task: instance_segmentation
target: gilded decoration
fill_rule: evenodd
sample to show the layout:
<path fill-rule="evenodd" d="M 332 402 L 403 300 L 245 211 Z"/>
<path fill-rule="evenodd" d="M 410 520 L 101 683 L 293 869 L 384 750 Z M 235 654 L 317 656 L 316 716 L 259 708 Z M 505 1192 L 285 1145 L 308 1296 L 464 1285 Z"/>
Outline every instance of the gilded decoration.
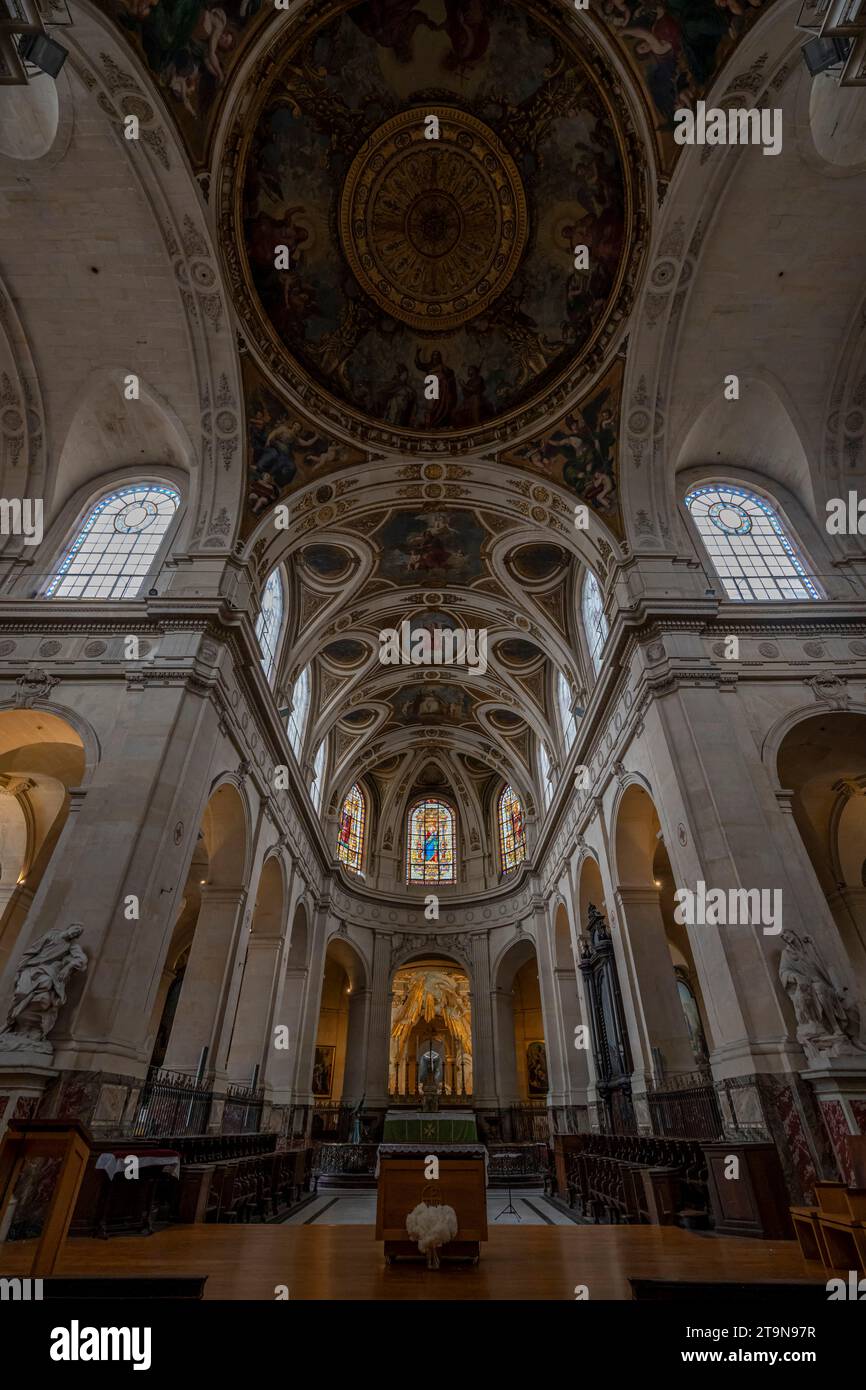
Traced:
<path fill-rule="evenodd" d="M 526 435 L 554 410 L 591 389 L 617 347 L 640 276 L 648 231 L 646 160 L 627 95 L 592 37 L 578 32 L 557 5 L 511 1 L 480 10 L 474 42 L 466 48 L 463 11 L 443 20 L 441 0 L 422 0 L 410 10 L 390 5 L 312 5 L 262 49 L 228 129 L 217 196 L 226 269 L 249 349 L 272 384 L 318 420 L 367 447 L 417 453 L 469 453 Z M 591 247 L 589 268 L 577 263 L 575 245 Z"/>
<path fill-rule="evenodd" d="M 359 284 L 385 311 L 414 329 L 440 331 L 458 326 L 490 306 L 512 279 L 525 247 L 528 230 L 526 200 L 517 167 L 500 140 L 485 124 L 459 109 L 432 105 L 406 111 L 378 128 L 357 154 L 347 176 L 340 201 L 340 234 L 344 252 Z M 430 118 L 436 121 L 437 137 L 434 143 L 428 134 Z"/>

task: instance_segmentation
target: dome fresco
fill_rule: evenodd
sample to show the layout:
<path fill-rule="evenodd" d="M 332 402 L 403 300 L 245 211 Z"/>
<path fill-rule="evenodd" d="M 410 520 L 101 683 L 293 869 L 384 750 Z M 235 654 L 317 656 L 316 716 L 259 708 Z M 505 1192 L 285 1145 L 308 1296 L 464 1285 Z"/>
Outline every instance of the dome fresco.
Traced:
<path fill-rule="evenodd" d="M 509 420 L 506 435 L 525 428 L 549 404 L 555 387 L 597 377 L 641 260 L 643 215 L 640 162 L 628 148 L 626 106 L 614 103 L 594 49 L 563 28 L 557 10 L 513 3 L 464 7 L 432 0 L 418 4 L 374 4 L 313 10 L 262 59 L 254 94 L 236 127 L 222 197 L 232 216 L 225 226 L 241 318 L 264 367 L 278 380 L 316 402 L 319 412 L 360 441 L 424 449 L 444 437 L 454 452 L 496 437 L 497 421 Z M 577 264 L 578 245 L 592 246 L 590 265 Z"/>

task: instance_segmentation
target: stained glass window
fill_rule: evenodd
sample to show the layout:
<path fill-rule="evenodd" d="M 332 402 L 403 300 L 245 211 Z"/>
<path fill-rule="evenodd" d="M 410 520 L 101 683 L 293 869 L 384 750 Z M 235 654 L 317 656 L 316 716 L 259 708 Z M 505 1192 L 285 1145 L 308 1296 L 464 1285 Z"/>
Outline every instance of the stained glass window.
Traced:
<path fill-rule="evenodd" d="M 284 606 L 283 584 L 279 569 L 275 569 L 269 577 L 263 591 L 261 611 L 256 626 L 256 634 L 262 653 L 261 662 L 267 680 L 272 684 L 274 675 L 277 651 L 282 626 Z"/>
<path fill-rule="evenodd" d="M 181 501 L 178 491 L 168 485 L 142 484 L 116 489 L 103 497 L 91 508 L 78 533 L 63 556 L 43 595 L 50 598 L 120 599 L 137 597 Z"/>
<path fill-rule="evenodd" d="M 566 748 L 570 748 L 577 734 L 577 726 L 575 717 L 572 711 L 572 696 L 570 687 L 562 672 L 557 672 L 557 693 L 563 727 Z"/>
<path fill-rule="evenodd" d="M 311 798 L 316 809 L 319 810 L 321 805 L 324 780 L 325 757 L 326 751 L 324 739 L 318 749 L 315 757 L 313 771 L 313 778 L 310 791 Z"/>
<path fill-rule="evenodd" d="M 337 842 L 337 852 L 339 860 L 349 869 L 357 874 L 361 872 L 363 855 L 366 819 L 366 803 L 364 795 L 358 785 L 354 784 L 346 796 L 341 811 Z"/>
<path fill-rule="evenodd" d="M 525 859 L 526 847 L 524 815 L 520 801 L 512 787 L 508 784 L 501 793 L 498 804 L 499 835 L 502 871 L 509 872 Z"/>
<path fill-rule="evenodd" d="M 545 807 L 549 804 L 552 796 L 552 787 L 550 779 L 551 767 L 549 755 L 545 745 L 543 742 L 539 744 L 539 762 L 541 777 L 542 794 Z"/>
<path fill-rule="evenodd" d="M 595 674 L 600 671 L 602 650 L 608 634 L 609 628 L 603 608 L 603 600 L 601 590 L 595 575 L 588 570 L 583 584 L 582 599 L 582 613 L 585 634 Z"/>
<path fill-rule="evenodd" d="M 454 813 L 445 802 L 427 799 L 417 803 L 409 813 L 407 842 L 407 877 L 409 882 L 431 883 L 455 881 L 455 828 Z"/>
<path fill-rule="evenodd" d="M 729 599 L 743 601 L 813 600 L 821 597 L 772 506 L 767 501 L 744 488 L 731 485 L 711 484 L 693 489 L 686 494 L 685 501 L 708 555 Z"/>
<path fill-rule="evenodd" d="M 290 742 L 295 753 L 299 758 L 310 699 L 310 682 L 309 667 L 302 671 L 295 684 L 292 694 L 292 709 L 289 715 L 287 726 Z"/>

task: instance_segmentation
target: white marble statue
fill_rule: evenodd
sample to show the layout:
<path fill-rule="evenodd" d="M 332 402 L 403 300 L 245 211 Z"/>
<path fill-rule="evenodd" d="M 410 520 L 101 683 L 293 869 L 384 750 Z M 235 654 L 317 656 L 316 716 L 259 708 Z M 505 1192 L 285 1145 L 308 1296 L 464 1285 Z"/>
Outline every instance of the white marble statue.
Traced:
<path fill-rule="evenodd" d="M 779 965 L 779 977 L 792 1002 L 797 1022 L 797 1038 L 812 1061 L 828 1056 L 838 1056 L 866 1050 L 859 1040 L 859 1016 L 846 1000 L 847 991 L 838 989 L 833 982 L 827 968 L 810 937 L 800 937 L 792 931 L 782 932 L 783 948 Z"/>
<path fill-rule="evenodd" d="M 66 1001 L 66 986 L 70 974 L 87 969 L 88 958 L 77 942 L 83 931 L 81 924 L 73 924 L 66 929 L 49 931 L 23 952 L 18 965 L 12 1004 L 4 1028 L 0 1033 L 0 1050 L 23 1050 L 51 1052 L 51 1046 L 46 1038 L 56 1024 L 60 1009 Z"/>

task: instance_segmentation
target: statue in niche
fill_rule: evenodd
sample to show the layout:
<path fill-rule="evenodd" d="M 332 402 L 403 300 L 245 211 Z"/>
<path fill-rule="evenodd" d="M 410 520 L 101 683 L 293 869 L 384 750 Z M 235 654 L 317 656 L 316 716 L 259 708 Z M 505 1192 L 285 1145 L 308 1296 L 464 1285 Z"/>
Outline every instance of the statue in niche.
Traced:
<path fill-rule="evenodd" d="M 859 1012 L 845 999 L 848 991 L 835 986 L 827 969 L 810 936 L 799 937 L 794 931 L 784 931 L 782 935 L 783 948 L 779 965 L 779 978 L 792 1002 L 797 1022 L 797 1038 L 812 1061 L 828 1056 L 838 1056 L 866 1050 L 859 1040 Z"/>
<path fill-rule="evenodd" d="M 81 924 L 73 924 L 66 929 L 49 931 L 23 952 L 17 970 L 12 1003 L 4 1029 L 0 1033 L 0 1050 L 28 1050 L 51 1053 L 52 1049 L 47 1037 L 56 1024 L 60 1009 L 66 1003 L 66 987 L 69 976 L 76 971 L 86 971 L 89 959 L 77 942 L 83 931 Z"/>

